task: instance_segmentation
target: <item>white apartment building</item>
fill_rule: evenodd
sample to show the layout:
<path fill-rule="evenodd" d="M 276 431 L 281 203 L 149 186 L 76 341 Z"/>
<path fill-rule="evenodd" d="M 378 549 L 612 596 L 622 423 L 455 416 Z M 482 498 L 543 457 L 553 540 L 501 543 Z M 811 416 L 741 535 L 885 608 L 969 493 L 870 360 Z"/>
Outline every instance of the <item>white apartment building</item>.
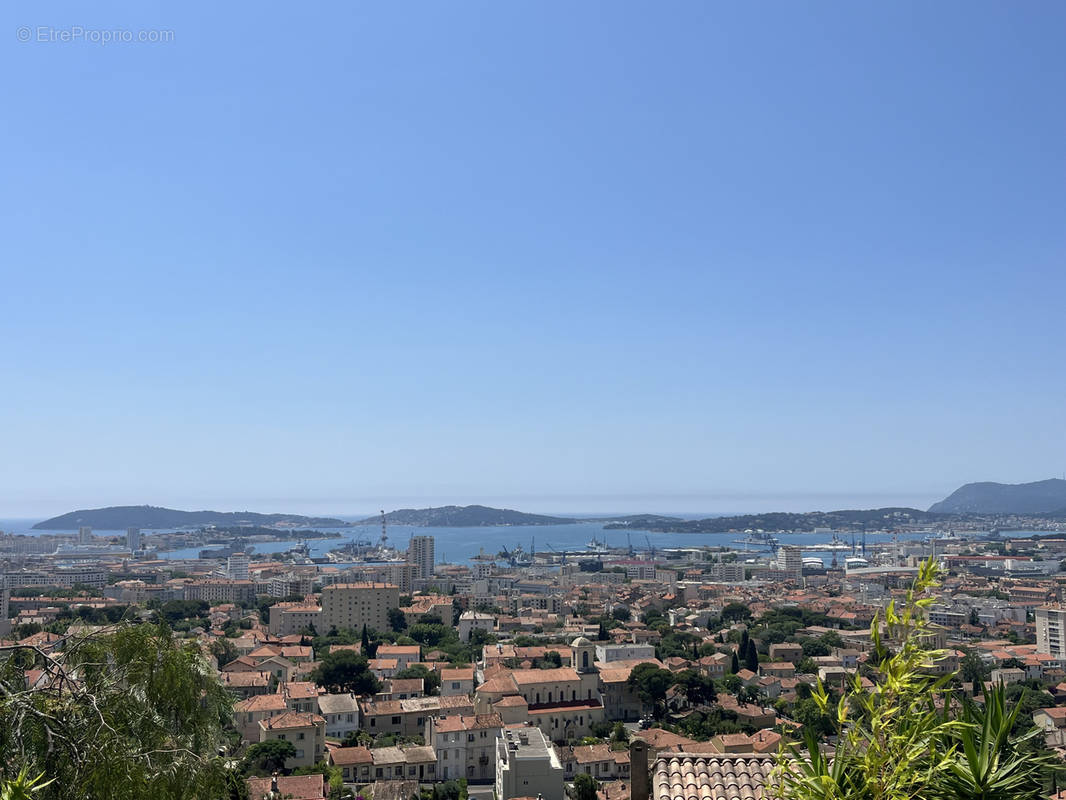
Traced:
<path fill-rule="evenodd" d="M 624 661 L 655 658 L 655 646 L 648 644 L 641 644 L 628 643 L 624 644 L 595 644 L 595 659 L 600 662 L 607 662 Z"/>
<path fill-rule="evenodd" d="M 141 532 L 139 528 L 133 527 L 127 528 L 126 543 L 128 548 L 131 552 L 135 552 L 141 549 Z"/>
<path fill-rule="evenodd" d="M 480 630 L 488 632 L 492 632 L 495 627 L 495 617 L 491 614 L 473 611 L 466 611 L 461 614 L 459 619 L 458 630 L 460 640 L 465 643 L 469 643 L 473 630 Z"/>
<path fill-rule="evenodd" d="M 1037 652 L 1048 654 L 1061 659 L 1066 659 L 1066 608 L 1059 606 L 1044 606 L 1035 609 L 1035 621 L 1037 640 Z"/>
<path fill-rule="evenodd" d="M 325 719 L 325 736 L 343 740 L 347 734 L 360 730 L 358 700 L 352 693 L 326 694 L 317 696 L 317 703 L 320 715 Z"/>
<path fill-rule="evenodd" d="M 470 781 L 488 782 L 496 777 L 496 744 L 503 728 L 503 721 L 498 713 L 436 717 L 431 716 L 426 719 L 425 738 L 427 745 L 433 747 L 436 757 L 438 773 L 443 780 L 465 778 Z"/>
<path fill-rule="evenodd" d="M 250 557 L 244 553 L 234 553 L 227 558 L 227 577 L 234 580 L 249 580 Z"/>
<path fill-rule="evenodd" d="M 511 800 L 517 797 L 538 797 L 544 800 L 564 800 L 564 769 L 548 738 L 537 728 L 506 728 L 496 743 L 496 773 L 495 794 L 496 800 Z"/>
<path fill-rule="evenodd" d="M 777 563 L 778 569 L 786 573 L 789 578 L 799 580 L 802 576 L 802 550 L 797 546 L 784 545 L 779 548 L 777 554 Z"/>
<path fill-rule="evenodd" d="M 427 579 L 433 577 L 435 561 L 435 539 L 431 536 L 411 536 L 407 555 L 407 563 L 414 565 L 418 568 L 418 578 Z"/>
<path fill-rule="evenodd" d="M 86 544 L 90 544 L 92 540 L 92 528 L 89 526 L 82 526 L 79 528 L 78 539 L 78 544 L 84 545 Z"/>

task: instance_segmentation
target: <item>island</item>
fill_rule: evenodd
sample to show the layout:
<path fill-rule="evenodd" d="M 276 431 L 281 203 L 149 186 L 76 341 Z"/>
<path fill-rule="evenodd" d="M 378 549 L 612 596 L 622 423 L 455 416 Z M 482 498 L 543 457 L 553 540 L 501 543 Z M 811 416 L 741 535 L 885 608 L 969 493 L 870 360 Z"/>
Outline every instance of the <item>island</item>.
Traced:
<path fill-rule="evenodd" d="M 200 528 L 209 526 L 224 527 L 243 527 L 254 526 L 280 528 L 346 527 L 350 524 L 340 519 L 276 513 L 268 514 L 249 512 L 186 511 L 144 505 L 140 506 L 120 506 L 73 511 L 35 524 L 33 530 L 74 530 L 86 526 L 102 530 L 122 530 L 130 527 L 150 530 L 155 529 Z"/>
<path fill-rule="evenodd" d="M 526 526 L 574 524 L 582 520 L 571 518 L 550 516 L 526 513 L 508 509 L 499 509 L 478 505 L 460 506 L 450 505 L 441 507 L 418 509 L 401 509 L 388 512 L 385 516 L 387 523 L 423 527 L 471 527 L 494 526 Z M 362 525 L 380 523 L 381 516 L 366 519 L 354 524 Z"/>

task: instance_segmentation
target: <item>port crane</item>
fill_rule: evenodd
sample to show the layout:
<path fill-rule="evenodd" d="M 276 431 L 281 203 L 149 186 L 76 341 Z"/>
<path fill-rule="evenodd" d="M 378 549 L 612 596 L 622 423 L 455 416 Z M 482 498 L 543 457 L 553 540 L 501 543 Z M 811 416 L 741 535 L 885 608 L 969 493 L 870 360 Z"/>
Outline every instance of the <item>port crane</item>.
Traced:
<path fill-rule="evenodd" d="M 655 549 L 652 544 L 648 535 L 645 536 L 651 560 L 655 558 Z"/>
<path fill-rule="evenodd" d="M 545 543 L 545 545 L 549 550 L 560 558 L 560 564 L 565 566 L 566 562 L 566 551 L 561 552 L 556 550 L 550 543 Z"/>

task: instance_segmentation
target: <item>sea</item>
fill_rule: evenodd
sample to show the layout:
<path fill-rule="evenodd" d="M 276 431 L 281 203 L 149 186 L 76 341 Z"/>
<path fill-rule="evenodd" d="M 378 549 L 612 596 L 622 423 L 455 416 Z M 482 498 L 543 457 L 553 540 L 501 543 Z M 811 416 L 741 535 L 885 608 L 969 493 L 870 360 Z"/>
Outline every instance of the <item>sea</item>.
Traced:
<path fill-rule="evenodd" d="M 743 551 L 748 548 L 753 556 L 767 553 L 765 549 L 743 543 L 744 535 L 737 533 L 665 533 L 636 530 L 605 530 L 602 522 L 579 522 L 570 524 L 534 526 L 428 527 L 389 525 L 387 531 L 390 545 L 402 550 L 406 548 L 411 536 L 434 536 L 437 563 L 466 563 L 481 553 L 492 555 L 521 546 L 527 553 L 532 549 L 541 552 L 584 550 L 593 540 L 612 548 L 632 548 L 636 550 L 694 547 L 728 547 Z M 353 527 L 317 529 L 340 534 L 341 538 L 313 539 L 307 542 L 312 556 L 319 556 L 346 543 L 359 540 L 379 541 L 381 529 L 377 524 Z M 829 543 L 830 535 L 806 533 L 774 534 L 781 544 L 792 544 L 807 547 Z M 0 519 L 0 531 L 33 535 L 56 532 L 33 530 L 34 519 Z M 252 552 L 266 554 L 286 551 L 300 544 L 298 539 L 254 543 Z M 201 551 L 211 547 L 193 547 L 159 553 L 163 559 L 195 559 Z M 812 549 L 804 552 L 804 557 L 819 557 L 827 566 L 832 560 L 834 551 Z M 891 533 L 867 533 L 867 544 L 894 540 Z M 96 536 L 125 536 L 125 531 L 93 530 Z M 836 556 L 841 559 L 851 551 L 836 550 Z M 861 538 L 856 538 L 856 546 L 861 549 Z M 1014 536 L 1032 532 L 1013 532 Z M 843 542 L 851 545 L 850 537 Z"/>

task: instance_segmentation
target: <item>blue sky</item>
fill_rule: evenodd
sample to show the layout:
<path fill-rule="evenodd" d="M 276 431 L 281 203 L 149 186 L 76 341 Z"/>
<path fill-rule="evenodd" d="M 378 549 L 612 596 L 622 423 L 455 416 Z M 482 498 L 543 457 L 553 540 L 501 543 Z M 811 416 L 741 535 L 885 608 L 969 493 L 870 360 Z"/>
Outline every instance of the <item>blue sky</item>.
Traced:
<path fill-rule="evenodd" d="M 1060 3 L 521 3 L 325 4 L 15 3 L 3 7 L 1 144 L 5 163 L 0 224 L 4 245 L 0 306 L 0 517 L 124 503 L 345 513 L 410 504 L 486 502 L 534 510 L 728 511 L 931 502 L 967 480 L 1040 480 L 1066 471 L 1064 292 L 1066 288 L 1066 6 Z M 73 30 L 173 30 L 166 44 L 38 41 Z"/>

